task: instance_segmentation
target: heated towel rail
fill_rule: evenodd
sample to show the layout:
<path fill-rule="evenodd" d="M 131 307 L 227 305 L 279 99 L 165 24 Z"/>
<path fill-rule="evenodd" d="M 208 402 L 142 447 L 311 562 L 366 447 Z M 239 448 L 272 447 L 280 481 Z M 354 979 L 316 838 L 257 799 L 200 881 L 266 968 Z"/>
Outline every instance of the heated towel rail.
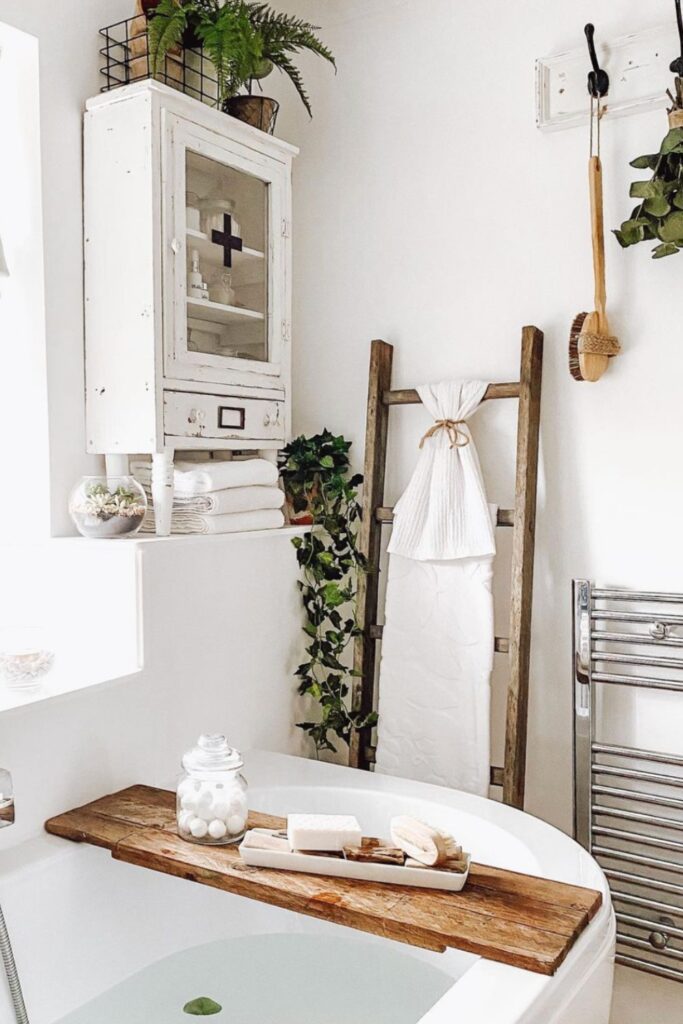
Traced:
<path fill-rule="evenodd" d="M 513 529 L 509 636 L 495 638 L 495 652 L 507 655 L 510 671 L 507 695 L 504 766 L 491 766 L 490 785 L 502 788 L 503 802 L 521 808 L 524 804 L 534 550 L 543 344 L 543 333 L 533 325 L 522 328 L 519 381 L 489 384 L 483 400 L 518 398 L 515 509 L 498 509 L 497 527 Z M 383 506 L 389 408 L 421 403 L 415 389 L 391 390 L 393 346 L 378 339 L 371 344 L 364 470 L 363 513 L 358 545 L 368 561 L 369 572 L 361 575 L 358 586 L 357 617 L 362 630 L 355 644 L 354 659 L 355 679 L 352 693 L 353 709 L 367 715 L 376 705 L 377 641 L 381 640 L 383 627 L 379 620 L 379 569 L 382 527 L 393 522 L 393 508 Z M 350 744 L 350 763 L 355 767 L 368 769 L 374 760 L 375 751 L 370 728 L 353 733 Z"/>
<path fill-rule="evenodd" d="M 648 723 L 644 704 L 631 704 L 630 714 L 620 704 L 625 695 L 653 691 L 683 694 L 683 594 L 597 588 L 588 580 L 573 581 L 574 634 L 574 793 L 575 836 L 599 862 L 609 882 L 617 921 L 617 962 L 668 979 L 683 981 L 683 727 L 683 703 L 676 703 L 678 753 L 643 748 L 639 733 Z M 617 742 L 617 725 L 630 722 L 638 737 L 637 747 Z M 655 716 L 672 715 L 671 706 L 655 710 Z"/>

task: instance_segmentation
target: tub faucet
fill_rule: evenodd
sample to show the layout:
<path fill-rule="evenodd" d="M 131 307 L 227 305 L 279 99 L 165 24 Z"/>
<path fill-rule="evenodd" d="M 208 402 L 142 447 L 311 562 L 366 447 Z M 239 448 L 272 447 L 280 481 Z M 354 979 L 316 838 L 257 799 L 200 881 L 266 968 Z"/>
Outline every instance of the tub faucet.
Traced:
<path fill-rule="evenodd" d="M 3 963 L 9 989 L 10 997 L 17 1024 L 30 1024 L 26 1008 L 8 931 L 1 905 L 0 907 L 0 957 Z M 14 824 L 14 799 L 11 772 L 0 768 L 0 829 Z"/>

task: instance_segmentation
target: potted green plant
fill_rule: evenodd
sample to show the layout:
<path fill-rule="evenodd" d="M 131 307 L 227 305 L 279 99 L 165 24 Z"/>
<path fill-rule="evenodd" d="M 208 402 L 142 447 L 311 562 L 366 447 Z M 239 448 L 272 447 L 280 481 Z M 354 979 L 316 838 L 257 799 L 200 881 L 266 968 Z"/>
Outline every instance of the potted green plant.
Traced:
<path fill-rule="evenodd" d="M 310 116 L 311 104 L 300 73 L 293 60 L 294 55 L 303 51 L 314 52 L 335 66 L 334 56 L 316 35 L 318 28 L 299 18 L 274 11 L 268 4 L 249 0 L 160 0 L 150 13 L 149 36 L 151 71 L 157 75 L 169 50 L 180 44 L 188 31 L 192 31 L 215 68 L 219 106 L 229 114 L 265 130 L 272 130 L 277 103 L 274 99 L 254 92 L 255 85 L 262 89 L 261 82 L 276 68 L 290 78 Z"/>
<path fill-rule="evenodd" d="M 630 162 L 630 166 L 639 169 L 649 169 L 653 172 L 651 179 L 632 182 L 629 194 L 640 201 L 631 214 L 614 233 L 623 248 L 645 241 L 654 241 L 658 243 L 652 251 L 652 257 L 656 259 L 675 254 L 683 249 L 683 80 L 678 75 L 675 80 L 675 96 L 668 92 L 673 104 L 669 112 L 669 130 L 662 142 L 658 153 L 638 157 Z"/>
<path fill-rule="evenodd" d="M 361 515 L 356 491 L 363 478 L 358 475 L 350 475 L 349 442 L 325 429 L 321 434 L 297 438 L 281 451 L 280 468 L 290 509 L 305 515 L 313 528 L 306 535 L 293 538 L 302 577 L 299 583 L 305 613 L 306 659 L 296 670 L 299 694 L 316 700 L 320 707 L 320 719 L 300 722 L 298 726 L 312 739 L 317 757 L 322 750 L 336 751 L 333 736 L 348 742 L 353 731 L 376 724 L 377 714 L 364 715 L 348 708 L 349 678 L 354 674 L 346 665 L 346 652 L 349 644 L 360 632 L 353 612 L 358 574 L 366 571 L 366 561 L 356 544 L 356 531 Z"/>

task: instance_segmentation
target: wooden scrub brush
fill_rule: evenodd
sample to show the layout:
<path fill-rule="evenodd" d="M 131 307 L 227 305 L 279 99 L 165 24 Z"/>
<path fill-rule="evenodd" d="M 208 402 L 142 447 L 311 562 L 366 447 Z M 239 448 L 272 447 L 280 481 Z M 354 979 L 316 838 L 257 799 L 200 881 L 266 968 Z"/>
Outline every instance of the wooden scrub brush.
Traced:
<path fill-rule="evenodd" d="M 581 313 L 576 316 L 571 327 L 569 343 L 569 367 L 571 375 L 577 380 L 594 382 L 600 379 L 607 367 L 609 358 L 618 354 L 620 350 L 618 339 L 611 334 L 606 309 L 605 263 L 602 172 L 600 156 L 600 124 L 602 115 L 601 98 L 608 93 L 609 79 L 606 72 L 599 70 L 593 44 L 593 25 L 587 25 L 585 29 L 594 70 L 588 77 L 589 91 L 591 96 L 589 178 L 593 262 L 595 293 L 595 310 L 590 313 Z M 597 155 L 593 155 L 594 100 L 597 100 Z"/>

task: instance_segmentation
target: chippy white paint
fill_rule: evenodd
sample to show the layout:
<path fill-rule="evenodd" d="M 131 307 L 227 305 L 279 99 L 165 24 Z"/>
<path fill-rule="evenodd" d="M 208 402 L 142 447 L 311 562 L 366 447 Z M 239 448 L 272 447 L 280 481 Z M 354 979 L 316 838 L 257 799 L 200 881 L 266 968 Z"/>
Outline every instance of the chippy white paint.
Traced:
<path fill-rule="evenodd" d="M 291 255 L 288 225 L 291 219 L 291 165 L 296 149 L 156 82 L 142 82 L 88 101 L 85 122 L 85 242 L 86 422 L 88 452 L 109 455 L 148 453 L 153 455 L 153 490 L 158 534 L 170 533 L 173 452 L 180 449 L 278 449 L 290 433 L 291 410 L 289 324 L 291 316 Z M 196 154 L 266 183 L 267 193 L 267 362 L 206 354 L 189 349 L 187 321 L 194 304 L 203 307 L 198 315 L 224 321 L 257 317 L 256 313 L 187 297 L 187 251 L 197 245 L 185 224 L 186 154 Z M 255 397 L 261 388 L 278 396 L 279 402 Z M 196 380 L 210 386 L 213 393 L 194 392 Z M 120 297 L 112 303 L 112 287 Z"/>
<path fill-rule="evenodd" d="M 605 36 L 601 22 L 596 23 L 595 43 L 598 60 L 610 78 L 609 93 L 603 101 L 604 115 L 609 118 L 662 109 L 668 105 L 665 90 L 671 86 L 672 74 L 668 68 L 676 53 L 675 26 L 672 18 L 668 24 L 618 37 Z M 537 124 L 540 129 L 552 131 L 589 123 L 589 99 L 587 91 L 587 71 L 591 69 L 585 39 L 581 45 L 562 53 L 536 60 L 537 88 Z M 576 27 L 581 28 L 577 18 Z"/>

